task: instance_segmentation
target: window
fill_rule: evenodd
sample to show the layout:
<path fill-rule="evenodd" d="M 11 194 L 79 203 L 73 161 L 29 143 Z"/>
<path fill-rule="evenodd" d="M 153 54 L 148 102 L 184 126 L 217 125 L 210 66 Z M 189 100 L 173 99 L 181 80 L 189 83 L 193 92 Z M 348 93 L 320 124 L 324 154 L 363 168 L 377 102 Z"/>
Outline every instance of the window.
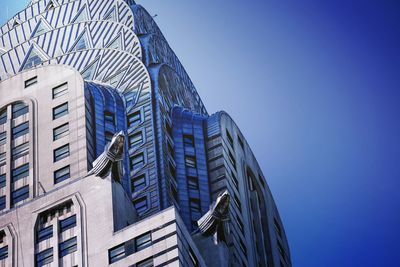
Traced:
<path fill-rule="evenodd" d="M 238 141 L 242 149 L 244 150 L 244 143 L 241 137 L 238 135 L 237 138 L 238 136 Z"/>
<path fill-rule="evenodd" d="M 54 150 L 53 154 L 54 160 L 54 162 L 56 162 L 60 160 L 69 156 L 69 144 L 68 144 Z"/>
<path fill-rule="evenodd" d="M 63 232 L 76 226 L 76 215 L 73 215 L 65 219 L 61 220 L 60 219 L 59 226 L 60 232 Z"/>
<path fill-rule="evenodd" d="M 12 159 L 15 160 L 29 154 L 29 142 L 26 142 L 12 149 Z"/>
<path fill-rule="evenodd" d="M 12 106 L 12 118 L 14 119 L 27 113 L 28 113 L 29 108 L 27 107 L 29 106 L 24 103 L 21 102 L 14 104 Z"/>
<path fill-rule="evenodd" d="M 0 210 L 4 210 L 6 207 L 6 196 L 1 196 L 0 199 Z"/>
<path fill-rule="evenodd" d="M 51 225 L 45 228 L 40 229 L 37 233 L 37 243 L 41 242 L 42 241 L 50 238 L 53 237 L 53 226 Z"/>
<path fill-rule="evenodd" d="M 235 204 L 239 210 L 239 211 L 243 211 L 241 209 L 241 203 L 239 199 L 235 193 L 234 196 L 233 200 Z"/>
<path fill-rule="evenodd" d="M 229 159 L 234 168 L 235 170 L 236 168 L 236 162 L 234 157 L 230 151 L 229 150 L 228 155 Z"/>
<path fill-rule="evenodd" d="M 104 118 L 105 124 L 114 125 L 115 123 L 115 118 L 114 113 L 113 113 L 106 111 L 104 114 Z"/>
<path fill-rule="evenodd" d="M 65 104 L 62 104 L 54 108 L 53 109 L 53 120 L 57 119 L 63 116 L 68 114 L 68 103 L 63 103 Z"/>
<path fill-rule="evenodd" d="M 166 130 L 170 137 L 171 135 L 172 137 L 172 128 L 169 122 L 167 121 L 165 121 L 165 124 Z"/>
<path fill-rule="evenodd" d="M 140 154 L 135 155 L 130 159 L 131 167 L 133 170 L 137 170 L 143 166 L 144 164 L 144 154 L 142 153 L 138 153 Z"/>
<path fill-rule="evenodd" d="M 59 257 L 61 258 L 76 251 L 77 251 L 77 237 L 73 237 L 59 244 Z"/>
<path fill-rule="evenodd" d="M 183 141 L 185 146 L 194 147 L 194 139 L 193 135 L 184 134 L 183 137 Z"/>
<path fill-rule="evenodd" d="M 29 176 L 29 163 L 24 164 L 12 170 L 12 175 L 11 179 L 13 183 L 14 182 L 26 177 Z"/>
<path fill-rule="evenodd" d="M 55 141 L 64 137 L 68 135 L 69 133 L 69 125 L 70 124 L 66 123 L 54 129 L 53 130 L 53 141 Z"/>
<path fill-rule="evenodd" d="M 1 247 L 0 250 L 0 260 L 6 259 L 8 256 L 8 246 L 3 246 L 5 247 Z"/>
<path fill-rule="evenodd" d="M 136 267 L 152 267 L 154 266 L 153 259 L 154 258 L 148 258 L 144 260 L 137 263 L 136 262 Z"/>
<path fill-rule="evenodd" d="M 199 266 L 198 260 L 192 248 L 189 245 L 189 255 L 190 259 L 195 267 Z"/>
<path fill-rule="evenodd" d="M 6 108 L 0 111 L 0 125 L 3 124 L 5 124 L 7 120 L 7 110 Z"/>
<path fill-rule="evenodd" d="M 2 188 L 6 186 L 6 174 L 1 174 L 0 177 L 0 188 Z"/>
<path fill-rule="evenodd" d="M 280 225 L 276 218 L 274 218 L 274 226 L 276 230 L 280 237 L 281 235 L 282 237 L 282 230 Z"/>
<path fill-rule="evenodd" d="M 237 178 L 233 171 L 231 171 L 231 174 L 232 180 L 236 188 L 239 190 L 239 188 L 238 183 L 239 183 Z"/>
<path fill-rule="evenodd" d="M 6 164 L 6 152 L 2 153 L 0 153 L 0 166 L 2 166 Z"/>
<path fill-rule="evenodd" d="M 132 192 L 137 191 L 144 188 L 146 185 L 146 178 L 145 174 L 143 174 L 133 178 L 131 182 L 131 184 Z"/>
<path fill-rule="evenodd" d="M 147 210 L 147 197 L 145 196 L 140 198 L 139 198 L 134 201 L 133 203 L 137 212 L 140 213 L 141 213 Z"/>
<path fill-rule="evenodd" d="M 140 132 L 133 134 L 129 136 L 129 146 L 131 147 L 136 146 L 142 143 L 143 141 L 142 133 L 140 130 Z"/>
<path fill-rule="evenodd" d="M 170 173 L 173 178 L 176 178 L 176 169 L 174 165 L 170 162 L 169 163 L 169 167 Z"/>
<path fill-rule="evenodd" d="M 49 248 L 41 252 L 36 255 L 36 266 L 39 267 L 44 266 L 52 262 L 53 262 L 53 248 Z"/>
<path fill-rule="evenodd" d="M 108 131 L 106 131 L 105 134 L 105 143 L 107 144 L 111 142 L 113 137 L 114 137 L 114 134 Z"/>
<path fill-rule="evenodd" d="M 196 158 L 193 156 L 185 156 L 185 164 L 187 167 L 196 168 Z"/>
<path fill-rule="evenodd" d="M 37 83 L 37 76 L 34 77 L 29 79 L 24 82 L 25 88 L 27 88 Z"/>
<path fill-rule="evenodd" d="M 239 244 L 242 251 L 245 256 L 246 258 L 247 256 L 247 251 L 246 246 L 243 241 L 241 238 Z"/>
<path fill-rule="evenodd" d="M 128 115 L 128 127 L 131 127 L 137 125 L 142 121 L 141 114 L 140 110 L 138 111 L 137 111 L 133 113 Z"/>
<path fill-rule="evenodd" d="M 231 147 L 234 148 L 234 144 L 233 139 L 231 135 L 227 129 L 226 128 L 226 132 L 227 138 Z"/>
<path fill-rule="evenodd" d="M 199 188 L 198 177 L 190 176 L 188 176 L 188 188 L 192 190 L 199 190 Z"/>
<path fill-rule="evenodd" d="M 27 185 L 25 186 L 13 191 L 12 194 L 12 203 L 15 204 L 24 200 L 28 198 L 29 196 L 29 185 Z"/>
<path fill-rule="evenodd" d="M 193 212 L 200 213 L 201 211 L 201 207 L 200 200 L 196 198 L 190 198 L 190 210 Z"/>
<path fill-rule="evenodd" d="M 0 145 L 2 145 L 6 144 L 6 134 L 7 136 L 6 132 L 2 132 L 1 134 L 0 132 Z"/>
<path fill-rule="evenodd" d="M 282 244 L 278 238 L 277 240 L 278 250 L 283 259 L 285 259 L 285 250 Z"/>
<path fill-rule="evenodd" d="M 54 174 L 54 183 L 56 184 L 61 182 L 70 178 L 70 166 L 67 166 L 55 171 Z"/>
<path fill-rule="evenodd" d="M 148 247 L 151 246 L 152 241 L 151 237 L 151 233 L 149 232 L 135 238 L 135 245 L 136 251 L 139 251 Z"/>
<path fill-rule="evenodd" d="M 238 215 L 236 215 L 237 223 L 240 230 L 244 235 L 244 227 L 243 223 L 241 219 Z"/>
<path fill-rule="evenodd" d="M 125 246 L 124 242 L 123 244 L 117 246 L 109 250 L 109 264 L 115 263 L 116 262 L 122 259 L 126 256 Z"/>
<path fill-rule="evenodd" d="M 29 121 L 22 123 L 12 128 L 12 139 L 15 139 L 28 133 L 29 131 Z"/>
<path fill-rule="evenodd" d="M 63 83 L 65 84 L 62 84 L 58 86 L 53 88 L 52 91 L 52 98 L 55 99 L 62 96 L 67 94 L 68 92 L 68 83 Z"/>

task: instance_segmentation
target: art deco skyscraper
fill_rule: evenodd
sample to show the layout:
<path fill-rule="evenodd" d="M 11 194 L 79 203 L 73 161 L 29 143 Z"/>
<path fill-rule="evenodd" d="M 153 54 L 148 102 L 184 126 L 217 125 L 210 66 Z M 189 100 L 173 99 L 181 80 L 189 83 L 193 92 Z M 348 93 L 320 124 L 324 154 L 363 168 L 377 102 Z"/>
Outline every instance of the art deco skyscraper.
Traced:
<path fill-rule="evenodd" d="M 262 172 L 243 135 L 228 114 L 221 112 L 209 116 L 191 80 L 150 15 L 133 1 L 117 0 L 34 0 L 0 28 L 0 266 L 232 266 L 291 266 L 288 244 L 278 212 Z"/>

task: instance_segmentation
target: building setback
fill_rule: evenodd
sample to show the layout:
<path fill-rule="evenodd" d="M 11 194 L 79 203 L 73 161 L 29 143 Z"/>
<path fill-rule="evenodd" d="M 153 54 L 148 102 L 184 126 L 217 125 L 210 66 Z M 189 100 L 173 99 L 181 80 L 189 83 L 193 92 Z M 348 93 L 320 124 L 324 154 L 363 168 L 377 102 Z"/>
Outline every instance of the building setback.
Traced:
<path fill-rule="evenodd" d="M 145 9 L 131 0 L 32 0 L 26 8 L 11 18 L 0 30 L 0 266 L 291 266 L 290 253 L 282 222 L 265 178 L 246 140 L 230 116 L 223 111 L 209 115 L 189 77 L 152 18 Z"/>

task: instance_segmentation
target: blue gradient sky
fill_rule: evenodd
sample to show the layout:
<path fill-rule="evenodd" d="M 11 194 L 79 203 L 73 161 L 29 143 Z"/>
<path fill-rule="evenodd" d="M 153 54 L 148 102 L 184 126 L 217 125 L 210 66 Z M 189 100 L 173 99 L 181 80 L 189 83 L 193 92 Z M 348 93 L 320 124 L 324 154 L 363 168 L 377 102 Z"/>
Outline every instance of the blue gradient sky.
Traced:
<path fill-rule="evenodd" d="M 268 1 L 264 0 L 242 1 L 213 1 L 143 0 L 138 2 L 148 9 L 151 14 L 158 14 L 156 20 L 197 87 L 210 113 L 223 109 L 229 112 L 239 125 L 251 145 L 268 180 L 284 222 L 290 245 L 294 266 L 308 267 L 369 266 L 399 266 L 398 255 L 400 248 L 400 122 L 400 1 L 339 0 L 331 1 Z M 27 1 L 2 0 L 1 22 L 5 22 L 7 5 L 11 14 L 22 8 Z"/>

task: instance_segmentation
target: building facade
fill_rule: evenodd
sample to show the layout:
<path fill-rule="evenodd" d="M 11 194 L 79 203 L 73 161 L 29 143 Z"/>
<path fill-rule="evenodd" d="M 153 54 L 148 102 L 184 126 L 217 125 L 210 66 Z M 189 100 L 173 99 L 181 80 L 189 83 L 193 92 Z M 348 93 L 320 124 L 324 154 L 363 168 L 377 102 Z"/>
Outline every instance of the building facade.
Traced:
<path fill-rule="evenodd" d="M 291 266 L 289 248 L 280 217 L 264 176 L 249 146 L 234 121 L 224 112 L 209 115 L 188 75 L 152 18 L 145 9 L 133 1 L 119 0 L 32 0 L 26 8 L 11 18 L 0 30 L 0 266 L 255 266 Z"/>

